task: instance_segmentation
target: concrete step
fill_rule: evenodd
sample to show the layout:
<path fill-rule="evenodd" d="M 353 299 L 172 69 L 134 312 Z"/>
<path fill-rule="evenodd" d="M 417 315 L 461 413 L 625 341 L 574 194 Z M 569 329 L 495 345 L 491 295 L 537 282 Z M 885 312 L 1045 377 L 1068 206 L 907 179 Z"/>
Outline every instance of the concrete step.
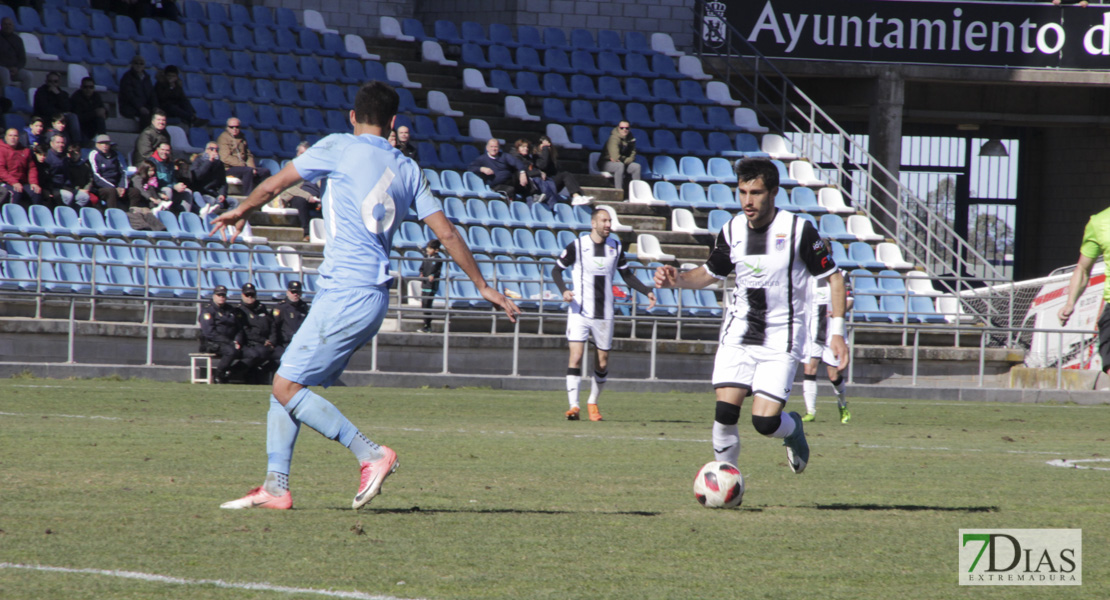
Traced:
<path fill-rule="evenodd" d="M 622 203 L 624 200 L 624 194 L 623 190 L 615 189 L 611 187 L 596 187 L 582 185 L 584 195 L 593 196 L 595 203 Z"/>
<path fill-rule="evenodd" d="M 264 237 L 268 239 L 271 246 L 275 246 L 279 244 L 283 245 L 295 243 L 302 243 L 303 235 L 302 229 L 298 226 L 260 226 L 252 224 L 252 231 L 254 235 Z"/>

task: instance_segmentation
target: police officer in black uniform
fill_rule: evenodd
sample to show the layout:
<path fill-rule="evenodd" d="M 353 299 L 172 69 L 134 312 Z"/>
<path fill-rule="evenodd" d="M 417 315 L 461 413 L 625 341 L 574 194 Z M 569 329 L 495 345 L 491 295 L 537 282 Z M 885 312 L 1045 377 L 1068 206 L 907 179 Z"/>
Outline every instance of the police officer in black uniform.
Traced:
<path fill-rule="evenodd" d="M 272 315 L 265 305 L 257 300 L 257 292 L 255 286 L 249 282 L 242 285 L 242 302 L 238 308 L 244 316 L 245 334 L 246 342 L 242 350 L 242 362 L 247 371 L 246 375 L 247 383 L 268 383 L 268 367 L 272 357 L 273 347 L 270 341 L 274 322 Z"/>
<path fill-rule="evenodd" d="M 230 375 L 229 370 L 233 362 L 242 356 L 241 350 L 246 340 L 243 328 L 243 314 L 235 307 L 227 302 L 227 287 L 220 285 L 215 287 L 211 303 L 204 308 L 200 316 L 201 336 L 200 351 L 216 354 L 218 361 L 216 366 L 215 381 L 219 383 L 226 383 Z"/>
<path fill-rule="evenodd" d="M 273 347 L 273 362 L 279 363 L 285 349 L 303 322 L 309 310 L 309 304 L 302 299 L 302 285 L 300 281 L 290 281 L 287 286 L 287 298 L 281 302 L 273 309 L 274 325 L 270 338 L 270 342 Z"/>

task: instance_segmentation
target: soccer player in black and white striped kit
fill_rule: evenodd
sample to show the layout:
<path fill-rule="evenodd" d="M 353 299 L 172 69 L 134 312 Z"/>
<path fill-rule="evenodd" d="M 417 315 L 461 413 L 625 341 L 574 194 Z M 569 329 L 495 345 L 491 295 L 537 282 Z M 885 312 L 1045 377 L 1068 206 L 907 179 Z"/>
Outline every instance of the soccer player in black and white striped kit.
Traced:
<path fill-rule="evenodd" d="M 809 459 L 809 450 L 800 416 L 796 412 L 782 413 L 792 388 L 797 365 L 803 358 L 805 348 L 807 295 L 811 278 L 829 278 L 831 311 L 829 344 L 842 367 L 847 367 L 849 357 L 844 338 L 845 290 L 843 278 L 814 226 L 797 215 L 776 208 L 773 201 L 779 186 L 778 168 L 767 159 L 744 159 L 737 164 L 738 185 L 737 196 L 745 214 L 736 216 L 725 225 L 705 266 L 679 274 L 673 266 L 658 267 L 654 278 L 656 286 L 701 289 L 735 272 L 736 280 L 731 302 L 724 316 L 712 378 L 717 400 L 712 439 L 716 460 L 736 465 L 741 449 L 737 425 L 744 397 L 754 395 L 751 412 L 754 429 L 763 436 L 784 439 L 790 468 L 796 473 L 804 472 Z"/>
<path fill-rule="evenodd" d="M 581 380 L 581 366 L 586 343 L 592 335 L 596 352 L 595 368 L 591 393 L 587 402 L 590 421 L 602 421 L 597 401 L 608 376 L 608 356 L 612 346 L 614 305 L 613 278 L 618 271 L 627 285 L 649 298 L 649 310 L 654 307 L 656 298 L 652 289 L 639 280 L 626 263 L 620 239 L 610 237 L 611 217 L 608 211 L 599 208 L 594 210 L 591 220 L 591 232 L 578 238 L 563 250 L 552 273 L 554 282 L 568 304 L 567 336 L 570 351 L 567 374 L 567 389 L 570 408 L 566 413 L 567 420 L 579 420 L 579 388 Z M 563 271 L 570 271 L 573 290 L 569 289 L 563 277 Z"/>

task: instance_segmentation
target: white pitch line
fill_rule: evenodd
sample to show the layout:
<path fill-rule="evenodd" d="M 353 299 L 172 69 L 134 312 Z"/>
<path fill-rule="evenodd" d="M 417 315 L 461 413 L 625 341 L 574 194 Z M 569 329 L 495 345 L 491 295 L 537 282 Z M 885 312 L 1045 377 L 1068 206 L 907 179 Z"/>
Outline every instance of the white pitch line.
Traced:
<path fill-rule="evenodd" d="M 200 579 L 190 579 L 130 571 L 72 568 L 41 565 L 30 565 L 0 562 L 0 568 L 20 569 L 43 572 L 57 572 L 71 574 L 89 574 L 139 580 L 150 582 L 179 585 L 203 585 L 223 588 L 286 593 L 291 594 L 311 594 L 336 598 L 345 598 L 359 600 L 406 600 L 391 596 L 370 594 L 354 591 L 342 591 L 280 586 L 267 583 L 250 583 L 228 582 L 222 580 Z"/>
<path fill-rule="evenodd" d="M 1098 467 L 1082 465 L 1076 463 L 1099 462 L 1110 462 L 1110 458 L 1094 458 L 1092 459 L 1059 459 L 1048 461 L 1045 463 L 1051 466 L 1087 470 L 1095 470 L 1110 471 L 1110 467 Z"/>

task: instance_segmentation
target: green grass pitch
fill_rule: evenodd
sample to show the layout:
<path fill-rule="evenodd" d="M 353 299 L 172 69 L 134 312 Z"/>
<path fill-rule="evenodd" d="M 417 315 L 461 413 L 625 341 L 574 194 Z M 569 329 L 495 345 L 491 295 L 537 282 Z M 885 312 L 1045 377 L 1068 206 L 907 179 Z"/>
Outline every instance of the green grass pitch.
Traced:
<path fill-rule="evenodd" d="M 349 508 L 359 475 L 350 452 L 304 427 L 291 473 L 294 511 L 223 511 L 217 506 L 261 483 L 265 469 L 265 423 L 268 389 L 128 381 L 16 379 L 0 380 L 0 599 L 206 599 L 342 597 L 558 599 L 812 598 L 816 599 L 1099 598 L 1110 586 L 1110 470 L 1052 468 L 1046 460 L 1110 457 L 1110 407 L 939 402 L 851 398 L 852 422 L 842 426 L 830 399 L 821 398 L 817 422 L 805 424 L 813 455 L 804 475 L 791 474 L 780 442 L 755 435 L 743 410 L 740 466 L 748 484 L 743 506 L 735 510 L 707 510 L 696 504 L 691 489 L 693 475 L 712 456 L 708 433 L 714 407 L 712 394 L 604 394 L 602 423 L 564 421 L 565 391 L 518 392 L 465 389 L 332 388 L 323 393 L 372 439 L 395 448 L 401 464 L 378 498 L 358 513 Z M 958 585 L 958 532 L 961 528 L 1080 528 L 1083 534 L 1083 586 L 964 588 Z M 301 592 L 221 587 L 214 582 L 294 587 Z M 124 578 L 80 570 L 121 571 L 179 579 Z"/>

